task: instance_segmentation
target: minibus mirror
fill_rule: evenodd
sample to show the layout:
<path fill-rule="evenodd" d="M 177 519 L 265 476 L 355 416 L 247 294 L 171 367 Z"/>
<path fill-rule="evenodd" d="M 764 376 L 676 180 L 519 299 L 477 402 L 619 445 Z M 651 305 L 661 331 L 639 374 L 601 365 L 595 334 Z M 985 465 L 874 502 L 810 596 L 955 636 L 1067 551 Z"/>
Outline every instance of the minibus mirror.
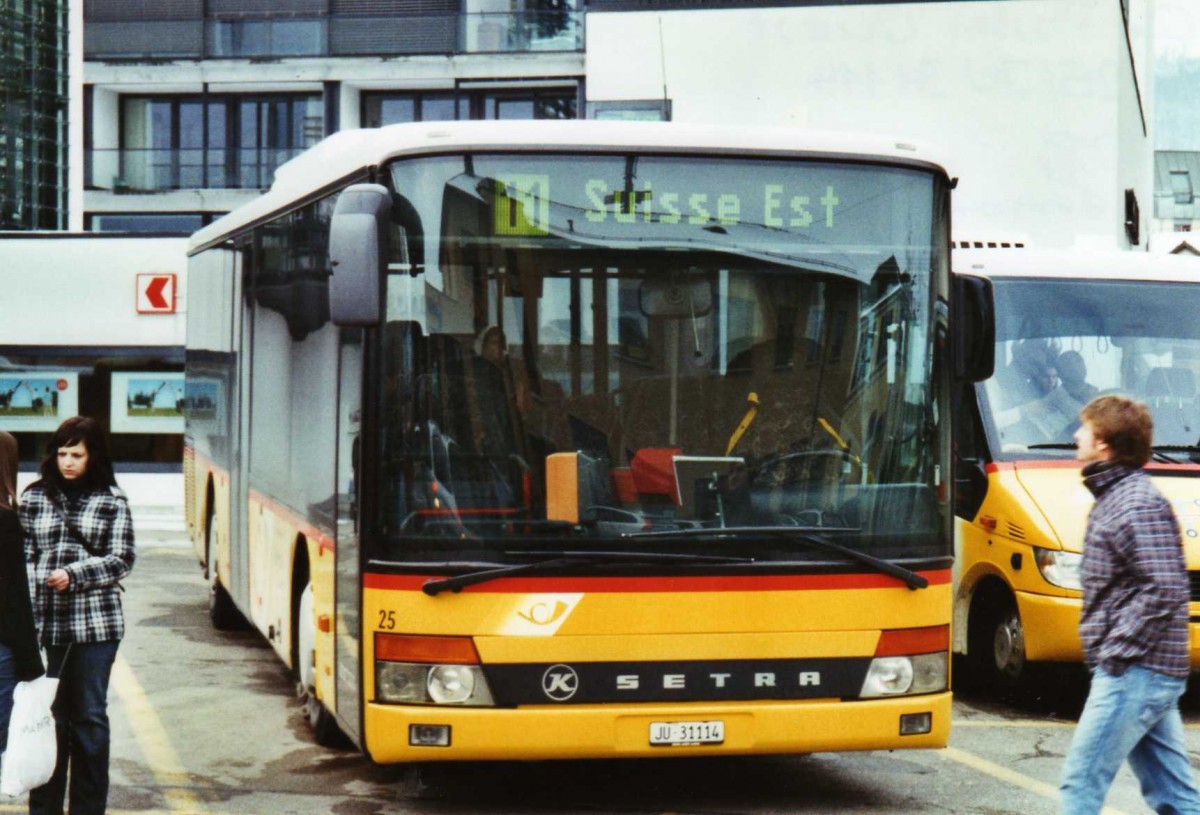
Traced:
<path fill-rule="evenodd" d="M 995 344 L 995 315 L 993 289 L 990 280 L 970 275 L 954 274 L 952 278 L 951 316 L 953 368 L 955 377 L 966 382 L 980 382 L 991 377 L 994 370 Z"/>
<path fill-rule="evenodd" d="M 330 318 L 335 325 L 368 327 L 376 325 L 381 318 L 383 298 L 382 289 L 386 266 L 391 200 L 389 191 L 380 184 L 357 184 L 347 188 L 339 195 L 331 220 L 329 243 L 329 254 L 332 272 L 329 285 Z"/>

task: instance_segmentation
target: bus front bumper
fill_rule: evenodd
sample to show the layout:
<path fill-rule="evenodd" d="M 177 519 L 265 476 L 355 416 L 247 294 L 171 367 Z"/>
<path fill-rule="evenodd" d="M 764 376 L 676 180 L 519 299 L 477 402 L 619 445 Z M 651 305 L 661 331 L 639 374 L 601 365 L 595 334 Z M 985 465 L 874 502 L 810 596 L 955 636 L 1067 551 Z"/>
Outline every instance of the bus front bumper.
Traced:
<path fill-rule="evenodd" d="M 754 754 L 789 754 L 813 752 L 945 747 L 949 737 L 952 697 L 946 693 L 859 701 L 753 702 L 711 704 L 538 706 L 509 709 L 368 704 L 365 715 L 367 753 L 377 763 L 452 760 L 518 760 Z M 652 722 L 724 722 L 724 741 L 718 745 L 650 746 L 649 737 Z M 445 725 L 450 727 L 448 747 L 410 746 L 410 725 Z M 930 713 L 931 731 L 920 735 L 900 735 L 901 717 Z"/>

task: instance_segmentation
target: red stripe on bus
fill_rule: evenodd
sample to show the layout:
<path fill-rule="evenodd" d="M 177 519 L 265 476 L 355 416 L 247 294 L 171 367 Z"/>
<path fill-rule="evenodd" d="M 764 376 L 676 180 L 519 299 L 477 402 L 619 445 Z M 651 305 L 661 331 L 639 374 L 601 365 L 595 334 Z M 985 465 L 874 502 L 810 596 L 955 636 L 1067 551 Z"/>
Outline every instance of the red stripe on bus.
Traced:
<path fill-rule="evenodd" d="M 309 539 L 316 542 L 319 550 L 326 550 L 331 552 L 335 551 L 335 543 L 333 538 L 325 534 L 302 518 L 295 512 L 287 507 L 269 498 L 257 490 L 250 489 L 248 493 L 248 499 L 260 502 L 264 507 L 290 524 Z"/>
<path fill-rule="evenodd" d="M 1075 460 L 1038 460 L 1034 461 L 998 462 L 987 463 L 985 470 L 989 473 L 1022 469 L 1078 469 L 1082 468 L 1082 463 Z"/>
<path fill-rule="evenodd" d="M 500 578 L 483 584 L 464 588 L 463 592 L 496 593 L 588 592 L 595 593 L 701 592 L 874 589 L 904 587 L 903 581 L 886 575 L 855 573 L 824 575 L 769 575 L 642 577 L 565 577 L 559 576 Z M 368 573 L 363 575 L 363 588 L 405 591 L 419 591 L 426 582 L 445 577 L 440 575 L 403 575 Z M 950 569 L 919 572 L 926 578 L 931 585 L 949 584 L 951 577 Z"/>
<path fill-rule="evenodd" d="M 991 473 L 1024 469 L 1081 469 L 1083 463 L 1076 460 L 1037 460 L 1035 461 L 992 462 L 985 465 L 986 472 Z M 1200 464 L 1190 463 L 1169 463 L 1152 461 L 1145 465 L 1145 469 L 1150 472 L 1162 470 L 1187 471 L 1200 471 Z"/>

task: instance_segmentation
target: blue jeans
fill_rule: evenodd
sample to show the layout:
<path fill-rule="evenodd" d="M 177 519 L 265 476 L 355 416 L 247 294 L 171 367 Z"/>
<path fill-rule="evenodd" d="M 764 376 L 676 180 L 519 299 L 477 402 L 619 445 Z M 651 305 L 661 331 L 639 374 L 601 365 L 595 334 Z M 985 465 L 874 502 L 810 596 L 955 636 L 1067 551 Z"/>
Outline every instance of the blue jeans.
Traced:
<path fill-rule="evenodd" d="M 102 815 L 106 811 L 109 783 L 110 730 L 107 709 L 108 685 L 119 641 L 73 643 L 68 652 L 66 646 L 47 646 L 48 672 L 61 678 L 53 709 L 55 715 L 58 741 L 58 757 L 54 774 L 47 784 L 32 791 L 29 798 L 29 815 L 63 815 L 69 767 L 69 807 L 71 815 Z"/>
<path fill-rule="evenodd" d="M 3 752 L 6 748 L 13 701 L 13 694 L 17 682 L 14 659 L 11 649 L 0 643 L 0 752 Z"/>
<path fill-rule="evenodd" d="M 1126 759 L 1140 782 L 1143 796 L 1150 807 L 1161 815 L 1180 813 L 1200 813 L 1200 795 L 1188 757 L 1178 701 L 1186 686 L 1186 681 L 1133 665 L 1121 676 L 1114 676 L 1098 668 L 1093 673 L 1090 691 L 1064 763 L 1060 785 L 1062 814 L 1069 815 L 1100 812 L 1112 780 Z"/>

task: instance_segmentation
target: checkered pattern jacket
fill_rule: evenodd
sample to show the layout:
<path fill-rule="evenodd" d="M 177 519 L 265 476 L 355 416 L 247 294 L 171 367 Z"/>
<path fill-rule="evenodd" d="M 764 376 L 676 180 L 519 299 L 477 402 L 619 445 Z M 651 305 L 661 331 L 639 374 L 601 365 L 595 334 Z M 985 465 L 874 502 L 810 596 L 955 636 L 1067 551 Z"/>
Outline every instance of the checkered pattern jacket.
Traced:
<path fill-rule="evenodd" d="M 66 499 L 42 480 L 29 485 L 22 496 L 19 511 L 25 534 L 25 548 L 35 612 L 43 644 L 61 645 L 73 642 L 100 642 L 122 639 L 124 632 L 119 581 L 129 574 L 135 559 L 133 526 L 126 496 L 117 488 L 88 491 L 69 507 Z M 69 572 L 70 580 L 66 591 L 58 592 L 48 587 L 46 582 L 51 573 L 60 568 Z M 63 519 L 67 513 L 77 529 L 88 540 L 86 547 L 71 534 Z"/>
<path fill-rule="evenodd" d="M 1170 676 L 1187 677 L 1189 673 L 1189 584 L 1178 522 L 1170 506 L 1142 469 L 1118 464 L 1093 464 L 1084 469 L 1084 483 L 1097 499 L 1089 517 L 1082 564 L 1083 605 L 1080 632 L 1087 664 L 1119 677 L 1132 663 Z"/>

